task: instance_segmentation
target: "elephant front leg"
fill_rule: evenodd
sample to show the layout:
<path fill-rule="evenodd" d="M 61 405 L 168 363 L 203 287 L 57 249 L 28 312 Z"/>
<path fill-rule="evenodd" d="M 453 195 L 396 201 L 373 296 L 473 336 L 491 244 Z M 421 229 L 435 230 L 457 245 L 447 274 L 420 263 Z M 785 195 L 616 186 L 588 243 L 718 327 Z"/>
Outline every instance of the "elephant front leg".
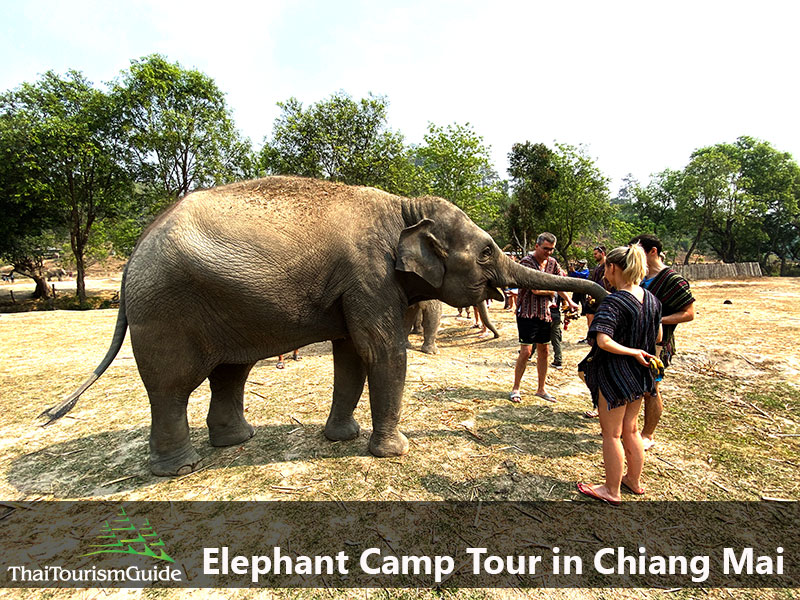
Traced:
<path fill-rule="evenodd" d="M 398 456 L 406 454 L 409 448 L 408 440 L 398 429 L 402 406 L 402 400 L 406 371 L 406 351 L 402 344 L 398 344 L 397 348 L 375 357 L 369 367 L 369 380 L 370 402 L 373 426 L 373 431 L 369 443 L 369 449 L 372 454 L 379 457 Z"/>
<path fill-rule="evenodd" d="M 365 365 L 350 339 L 333 340 L 334 376 L 334 387 L 332 407 L 324 430 L 325 436 L 332 441 L 352 440 L 360 434 L 360 427 L 353 417 L 353 413 L 362 394 L 367 373 Z"/>

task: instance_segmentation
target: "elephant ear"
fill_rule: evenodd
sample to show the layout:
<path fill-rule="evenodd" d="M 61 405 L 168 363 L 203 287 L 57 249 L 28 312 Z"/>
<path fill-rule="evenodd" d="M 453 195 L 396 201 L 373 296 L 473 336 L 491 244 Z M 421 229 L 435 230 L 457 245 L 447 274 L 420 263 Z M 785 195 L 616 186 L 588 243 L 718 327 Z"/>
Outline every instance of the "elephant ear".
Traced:
<path fill-rule="evenodd" d="M 442 244 L 431 231 L 434 224 L 432 220 L 425 218 L 416 224 L 403 230 L 400 235 L 395 268 L 401 271 L 414 273 L 423 279 L 434 288 L 441 287 L 445 271 L 443 260 L 447 254 Z"/>

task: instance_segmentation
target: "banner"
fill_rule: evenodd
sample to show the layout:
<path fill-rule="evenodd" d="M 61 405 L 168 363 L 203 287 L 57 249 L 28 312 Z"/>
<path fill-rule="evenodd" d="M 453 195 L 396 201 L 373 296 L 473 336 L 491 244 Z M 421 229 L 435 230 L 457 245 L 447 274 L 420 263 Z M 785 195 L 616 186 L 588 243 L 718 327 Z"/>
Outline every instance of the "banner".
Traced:
<path fill-rule="evenodd" d="M 0 586 L 14 588 L 68 588 L 207 587 L 223 588 L 474 587 L 632 587 L 641 588 L 729 587 L 798 588 L 800 505 L 756 502 L 630 502 L 617 509 L 595 502 L 59 502 L 0 503 L 0 544 L 3 560 Z"/>

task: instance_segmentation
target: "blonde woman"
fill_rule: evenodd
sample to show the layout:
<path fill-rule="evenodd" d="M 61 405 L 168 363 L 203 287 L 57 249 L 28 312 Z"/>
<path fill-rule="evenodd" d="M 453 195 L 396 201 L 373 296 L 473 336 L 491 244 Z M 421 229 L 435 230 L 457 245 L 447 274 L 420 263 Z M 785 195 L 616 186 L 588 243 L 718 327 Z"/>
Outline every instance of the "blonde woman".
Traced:
<path fill-rule="evenodd" d="M 594 405 L 598 411 L 602 434 L 606 482 L 600 485 L 577 483 L 578 492 L 617 506 L 621 500 L 621 485 L 636 495 L 645 494 L 640 480 L 643 466 L 644 452 L 637 421 L 644 394 L 655 393 L 655 382 L 649 367 L 649 360 L 654 357 L 656 344 L 661 338 L 661 304 L 653 295 L 639 285 L 646 272 L 646 257 L 641 245 L 618 247 L 607 254 L 605 262 L 605 279 L 617 290 L 604 299 L 598 308 L 587 335 L 594 347 L 578 366 L 591 393 Z M 624 464 L 627 460 L 627 472 L 623 473 Z"/>

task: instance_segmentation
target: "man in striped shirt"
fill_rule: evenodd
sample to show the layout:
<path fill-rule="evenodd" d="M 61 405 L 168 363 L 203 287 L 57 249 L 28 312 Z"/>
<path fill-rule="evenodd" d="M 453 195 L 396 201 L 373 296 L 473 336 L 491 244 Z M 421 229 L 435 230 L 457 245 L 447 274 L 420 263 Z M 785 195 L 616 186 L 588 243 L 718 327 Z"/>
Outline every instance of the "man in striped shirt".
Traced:
<path fill-rule="evenodd" d="M 546 290 L 531 290 L 519 289 L 517 315 L 520 349 L 515 368 L 515 379 L 509 398 L 512 402 L 521 402 L 520 386 L 522 378 L 533 350 L 533 345 L 536 344 L 538 382 L 536 396 L 551 402 L 555 402 L 555 398 L 547 392 L 545 386 L 548 367 L 548 345 L 550 341 L 552 320 L 550 309 L 554 302 L 555 292 Z M 545 232 L 538 236 L 533 253 L 527 255 L 520 261 L 521 265 L 547 273 L 563 276 L 567 275 L 552 255 L 555 249 L 556 237 L 551 233 Z M 572 309 L 578 309 L 577 304 L 564 292 L 557 292 Z"/>
<path fill-rule="evenodd" d="M 641 286 L 650 291 L 662 304 L 662 317 L 663 335 L 660 344 L 660 357 L 666 368 L 670 363 L 675 352 L 675 339 L 674 334 L 677 324 L 692 321 L 695 316 L 694 301 L 688 281 L 682 276 L 664 264 L 661 259 L 662 243 L 655 235 L 643 234 L 633 238 L 629 244 L 640 244 L 646 253 L 647 261 L 647 277 L 641 282 Z M 663 411 L 663 404 L 659 383 L 656 383 L 656 395 L 646 394 L 644 404 L 644 426 L 641 433 L 644 449 L 648 451 L 654 444 L 653 435 Z"/>

